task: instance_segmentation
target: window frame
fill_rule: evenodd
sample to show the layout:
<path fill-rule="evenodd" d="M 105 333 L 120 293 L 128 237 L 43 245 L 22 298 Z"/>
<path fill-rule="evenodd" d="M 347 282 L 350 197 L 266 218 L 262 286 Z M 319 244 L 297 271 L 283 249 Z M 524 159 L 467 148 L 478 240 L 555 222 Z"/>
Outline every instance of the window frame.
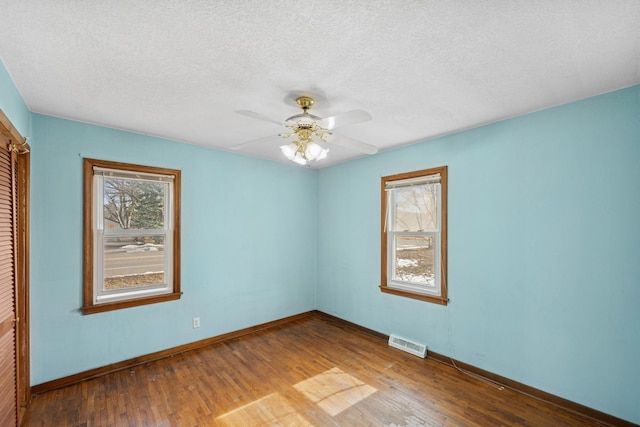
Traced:
<path fill-rule="evenodd" d="M 385 293 L 421 300 L 446 306 L 448 302 L 447 291 L 447 165 L 433 168 L 381 177 L 381 281 L 380 290 Z M 386 227 L 390 214 L 388 208 L 387 183 L 391 182 L 432 176 L 440 174 L 440 204 L 437 214 L 440 226 L 439 235 L 439 244 L 440 250 L 439 257 L 435 255 L 436 262 L 436 285 L 440 290 L 439 295 L 434 295 L 410 289 L 411 285 L 402 287 L 394 286 L 389 276 L 393 268 L 393 260 L 395 256 L 393 245 L 389 243 L 389 234 Z M 414 232 L 410 234 L 419 234 L 430 235 L 435 232 Z"/>
<path fill-rule="evenodd" d="M 180 299 L 182 293 L 180 287 L 180 218 L 181 170 L 138 165 L 126 163 L 84 158 L 83 222 L 83 305 L 81 309 L 84 315 Z M 103 262 L 95 258 L 101 254 L 97 248 L 96 238 L 97 232 L 97 219 L 102 217 L 102 213 L 99 209 L 103 204 L 96 201 L 94 168 L 109 169 L 126 173 L 136 173 L 148 175 L 159 175 L 171 177 L 173 182 L 173 190 L 170 195 L 170 212 L 166 212 L 170 218 L 172 230 L 167 230 L 167 237 L 171 237 L 172 253 L 169 259 L 171 264 L 168 275 L 172 278 L 168 292 L 144 296 L 133 295 L 127 298 L 104 302 L 97 302 L 96 281 L 98 275 L 96 269 Z"/>

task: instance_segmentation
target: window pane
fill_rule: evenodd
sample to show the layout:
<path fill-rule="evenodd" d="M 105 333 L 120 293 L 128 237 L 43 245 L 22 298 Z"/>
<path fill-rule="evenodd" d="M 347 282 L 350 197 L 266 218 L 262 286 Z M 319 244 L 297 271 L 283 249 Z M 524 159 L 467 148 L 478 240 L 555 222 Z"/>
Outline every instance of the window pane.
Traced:
<path fill-rule="evenodd" d="M 136 237 L 104 237 L 104 291 L 124 289 L 165 283 L 164 264 L 164 236 L 140 236 Z"/>
<path fill-rule="evenodd" d="M 435 267 L 434 252 L 435 240 L 434 236 L 395 236 L 395 273 L 391 280 L 410 282 L 425 285 L 431 287 L 435 287 Z"/>
<path fill-rule="evenodd" d="M 427 184 L 396 188 L 393 192 L 393 207 L 395 211 L 394 231 L 437 231 L 438 226 L 437 221 L 437 186 L 440 184 Z"/>
<path fill-rule="evenodd" d="M 103 205 L 104 229 L 116 231 L 122 229 L 163 229 L 165 222 L 164 208 L 165 204 L 165 196 L 168 183 L 111 177 L 104 176 L 104 196 Z"/>

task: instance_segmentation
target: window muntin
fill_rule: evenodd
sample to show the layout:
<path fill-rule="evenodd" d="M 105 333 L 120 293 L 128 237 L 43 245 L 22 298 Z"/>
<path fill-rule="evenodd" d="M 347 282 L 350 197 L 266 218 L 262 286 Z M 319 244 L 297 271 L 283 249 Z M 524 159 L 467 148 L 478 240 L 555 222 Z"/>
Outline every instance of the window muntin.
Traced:
<path fill-rule="evenodd" d="M 382 278 L 381 291 L 446 304 L 446 285 L 443 276 L 446 270 L 446 167 L 432 169 L 401 174 L 382 178 L 382 206 L 383 212 L 382 249 Z"/>
<path fill-rule="evenodd" d="M 180 171 L 173 170 L 85 159 L 85 259 L 84 312 L 89 313 L 179 298 L 179 197 Z"/>

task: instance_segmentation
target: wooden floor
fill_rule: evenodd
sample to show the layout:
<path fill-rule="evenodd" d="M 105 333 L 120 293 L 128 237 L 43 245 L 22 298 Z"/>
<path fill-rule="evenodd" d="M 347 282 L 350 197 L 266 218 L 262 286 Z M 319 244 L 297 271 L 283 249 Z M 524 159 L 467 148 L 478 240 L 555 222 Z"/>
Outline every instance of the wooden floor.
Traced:
<path fill-rule="evenodd" d="M 116 373 L 35 397 L 25 417 L 23 426 L 293 426 L 516 426 L 575 426 L 602 425 L 559 408 L 529 398 L 508 389 L 500 390 L 437 361 L 419 358 L 389 347 L 384 340 L 320 316 L 313 315 L 301 320 Z"/>

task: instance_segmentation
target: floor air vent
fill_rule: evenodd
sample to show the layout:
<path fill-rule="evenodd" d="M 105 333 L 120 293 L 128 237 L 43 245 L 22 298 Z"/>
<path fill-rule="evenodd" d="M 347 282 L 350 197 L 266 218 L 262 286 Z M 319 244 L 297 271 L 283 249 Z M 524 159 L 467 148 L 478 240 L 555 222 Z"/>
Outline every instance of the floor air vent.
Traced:
<path fill-rule="evenodd" d="M 415 343 L 392 334 L 389 338 L 389 345 L 412 354 L 420 357 L 425 358 L 426 354 L 426 345 Z"/>

